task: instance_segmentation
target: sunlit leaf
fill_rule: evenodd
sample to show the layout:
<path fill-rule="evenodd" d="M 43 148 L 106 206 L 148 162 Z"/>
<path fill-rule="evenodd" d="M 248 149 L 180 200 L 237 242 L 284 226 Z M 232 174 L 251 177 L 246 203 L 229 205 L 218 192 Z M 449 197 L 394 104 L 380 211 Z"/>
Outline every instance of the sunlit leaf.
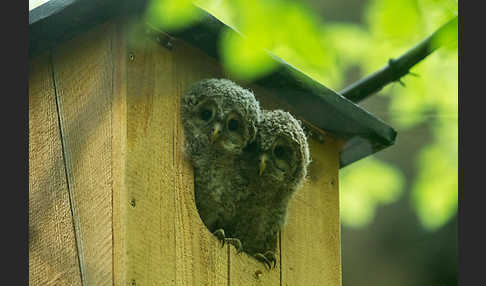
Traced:
<path fill-rule="evenodd" d="M 322 23 L 318 22 L 319 17 L 299 2 L 280 0 L 257 0 L 242 0 L 226 1 L 207 1 L 201 6 L 215 15 L 219 19 L 230 25 L 246 37 L 243 44 L 245 48 L 258 44 L 258 51 L 237 51 L 235 55 L 230 55 L 229 51 L 233 46 L 240 50 L 241 40 L 234 40 L 227 38 L 222 40 L 222 49 L 227 51 L 223 61 L 226 68 L 240 77 L 251 78 L 258 77 L 258 74 L 264 74 L 270 70 L 270 65 L 266 64 L 258 54 L 262 54 L 260 50 L 266 50 L 285 60 L 286 62 L 299 69 L 316 80 L 326 84 L 339 82 L 340 76 L 335 64 L 335 52 L 323 32 Z M 248 54 L 244 63 L 230 59 L 237 58 L 244 53 Z M 261 73 L 255 72 L 262 67 Z"/>
<path fill-rule="evenodd" d="M 149 4 L 146 14 L 147 20 L 154 25 L 168 30 L 180 28 L 189 25 L 195 21 L 198 20 L 201 15 L 194 5 L 192 0 L 152 0 Z"/>
<path fill-rule="evenodd" d="M 366 226 L 373 220 L 375 211 L 375 203 L 369 199 L 371 197 L 364 196 L 355 191 L 344 192 L 344 190 L 340 196 L 341 221 L 345 226 L 358 228 Z"/>
<path fill-rule="evenodd" d="M 333 45 L 335 50 L 339 51 L 337 55 L 345 68 L 351 64 L 357 64 L 360 60 L 368 57 L 369 50 L 373 47 L 374 43 L 370 42 L 370 36 L 366 30 L 354 24 L 333 23 L 327 26 L 327 34 L 329 38 L 329 42 Z"/>
<path fill-rule="evenodd" d="M 426 34 L 430 34 L 436 30 L 439 27 L 451 19 L 458 15 L 458 4 L 457 0 L 419 0 L 418 5 L 421 12 L 423 22 L 424 26 L 424 31 Z"/>
<path fill-rule="evenodd" d="M 457 121 L 458 103 L 458 67 L 457 54 L 446 53 L 444 54 L 439 51 L 432 54 L 412 69 L 412 71 L 420 76 L 416 77 L 409 75 L 403 78 L 407 87 L 396 86 L 390 96 L 391 100 L 390 111 L 393 124 L 403 129 L 410 128 L 420 123 L 427 122 L 432 125 L 438 120 L 447 120 L 453 123 Z"/>
<path fill-rule="evenodd" d="M 349 166 L 341 170 L 339 181 L 341 193 L 341 213 L 342 221 L 345 225 L 357 227 L 367 225 L 374 217 L 375 210 L 379 205 L 393 203 L 399 198 L 402 193 L 404 184 L 404 177 L 400 170 L 394 167 L 372 157 L 368 157 Z"/>
<path fill-rule="evenodd" d="M 436 144 L 440 144 L 441 150 L 452 164 L 457 166 L 458 162 L 458 121 L 457 117 L 455 118 L 445 118 L 439 122 L 434 126 L 433 133 L 436 140 Z"/>
<path fill-rule="evenodd" d="M 193 2 L 199 7 L 205 10 L 212 15 L 217 18 L 222 22 L 231 27 L 235 27 L 237 16 L 237 11 L 234 6 L 234 0 L 197 0 Z"/>
<path fill-rule="evenodd" d="M 372 0 L 367 10 L 366 17 L 367 21 L 372 32 L 381 36 L 381 38 L 387 41 L 398 42 L 409 42 L 418 40 L 421 34 L 422 26 L 421 20 L 417 3 L 415 0 Z"/>
<path fill-rule="evenodd" d="M 447 222 L 451 217 L 457 213 L 458 191 L 458 172 L 457 163 L 449 159 L 449 154 L 437 145 L 426 146 L 421 153 L 418 160 L 418 168 L 419 172 L 418 177 L 413 186 L 412 190 L 413 206 L 416 210 L 418 216 L 424 227 L 429 230 L 436 230 Z"/>
<path fill-rule="evenodd" d="M 235 77 L 246 80 L 251 80 L 260 77 L 273 70 L 277 65 L 259 43 L 257 38 L 253 37 L 240 37 L 235 33 L 228 30 L 223 35 L 221 39 L 221 48 L 224 67 Z"/>

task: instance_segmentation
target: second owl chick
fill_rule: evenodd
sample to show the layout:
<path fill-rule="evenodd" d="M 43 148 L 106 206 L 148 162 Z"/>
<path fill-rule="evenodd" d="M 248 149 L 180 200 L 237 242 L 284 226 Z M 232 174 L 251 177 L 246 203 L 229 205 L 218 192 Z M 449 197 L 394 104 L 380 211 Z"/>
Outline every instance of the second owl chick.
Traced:
<path fill-rule="evenodd" d="M 273 111 L 262 111 L 262 117 L 257 127 L 258 131 L 255 142 L 247 147 L 240 159 L 240 164 L 247 167 L 242 169 L 244 178 L 248 178 L 248 186 L 249 196 L 243 200 L 239 202 L 230 232 L 232 236 L 239 238 L 242 243 L 244 251 L 270 266 L 270 262 L 276 263 L 275 255 L 278 233 L 285 223 L 289 201 L 301 185 L 305 177 L 310 160 L 308 144 L 305 134 L 300 124 L 290 113 L 279 110 Z"/>

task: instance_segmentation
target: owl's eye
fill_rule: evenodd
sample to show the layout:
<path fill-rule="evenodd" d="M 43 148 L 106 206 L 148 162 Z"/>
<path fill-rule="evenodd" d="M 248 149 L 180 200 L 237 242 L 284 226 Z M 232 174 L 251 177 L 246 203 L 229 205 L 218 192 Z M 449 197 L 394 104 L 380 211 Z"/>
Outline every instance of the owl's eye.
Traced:
<path fill-rule="evenodd" d="M 244 125 L 242 120 L 242 116 L 240 114 L 233 112 L 226 117 L 226 126 L 227 130 L 233 133 L 236 133 L 240 135 L 243 131 Z"/>
<path fill-rule="evenodd" d="M 239 120 L 238 120 L 234 118 L 233 118 L 228 121 L 228 129 L 229 131 L 233 131 L 233 132 L 238 130 L 240 126 L 240 124 Z"/>
<path fill-rule="evenodd" d="M 281 141 L 274 146 L 273 150 L 273 154 L 275 165 L 276 167 L 282 171 L 287 172 L 291 169 L 292 152 L 291 148 L 285 141 Z"/>
<path fill-rule="evenodd" d="M 213 116 L 213 111 L 211 109 L 207 108 L 203 108 L 200 112 L 200 118 L 204 121 L 209 121 Z"/>
<path fill-rule="evenodd" d="M 275 157 L 279 159 L 283 159 L 286 155 L 286 151 L 284 147 L 279 145 L 275 147 L 273 152 L 274 152 Z"/>

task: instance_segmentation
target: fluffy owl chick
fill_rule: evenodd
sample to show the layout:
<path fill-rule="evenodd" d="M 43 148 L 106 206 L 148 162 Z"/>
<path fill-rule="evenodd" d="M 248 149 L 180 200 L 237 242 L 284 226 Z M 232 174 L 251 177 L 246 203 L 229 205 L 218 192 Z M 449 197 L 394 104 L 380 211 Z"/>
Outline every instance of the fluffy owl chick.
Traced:
<path fill-rule="evenodd" d="M 252 92 L 239 86 L 230 80 L 224 79 L 205 79 L 193 84 L 182 98 L 181 113 L 186 139 L 186 153 L 189 157 L 194 167 L 195 175 L 195 201 L 201 218 L 208 228 L 222 240 L 225 236 L 224 231 L 232 220 L 235 210 L 235 205 L 246 193 L 246 181 L 235 167 L 235 161 L 241 154 L 246 145 L 254 140 L 257 132 L 256 124 L 259 122 L 260 112 L 259 104 Z"/>
<path fill-rule="evenodd" d="M 244 251 L 270 266 L 270 262 L 276 264 L 275 253 L 279 230 L 285 225 L 288 204 L 294 193 L 298 190 L 306 175 L 307 167 L 310 161 L 308 143 L 304 132 L 300 124 L 290 113 L 279 110 L 262 112 L 261 120 L 257 126 L 258 132 L 254 143 L 248 146 L 241 157 L 242 165 L 248 165 L 243 176 L 248 178 L 250 195 L 238 204 L 237 213 L 231 232 L 232 236 L 240 238 Z"/>

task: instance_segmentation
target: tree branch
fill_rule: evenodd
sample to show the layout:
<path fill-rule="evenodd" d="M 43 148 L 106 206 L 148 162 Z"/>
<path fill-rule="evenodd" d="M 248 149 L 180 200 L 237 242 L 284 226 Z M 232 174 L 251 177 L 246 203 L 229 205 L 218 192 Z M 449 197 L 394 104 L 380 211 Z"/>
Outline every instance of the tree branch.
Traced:
<path fill-rule="evenodd" d="M 443 33 L 445 31 L 452 28 L 458 24 L 458 17 L 457 16 L 441 27 L 431 35 L 408 51 L 397 59 L 390 59 L 387 66 L 372 74 L 352 84 L 340 91 L 340 94 L 354 102 L 358 102 L 368 97 L 378 91 L 391 82 L 399 81 L 403 86 L 403 83 L 399 80 L 404 76 L 410 73 L 409 69 L 418 63 L 438 48 L 444 43 L 439 38 Z"/>

